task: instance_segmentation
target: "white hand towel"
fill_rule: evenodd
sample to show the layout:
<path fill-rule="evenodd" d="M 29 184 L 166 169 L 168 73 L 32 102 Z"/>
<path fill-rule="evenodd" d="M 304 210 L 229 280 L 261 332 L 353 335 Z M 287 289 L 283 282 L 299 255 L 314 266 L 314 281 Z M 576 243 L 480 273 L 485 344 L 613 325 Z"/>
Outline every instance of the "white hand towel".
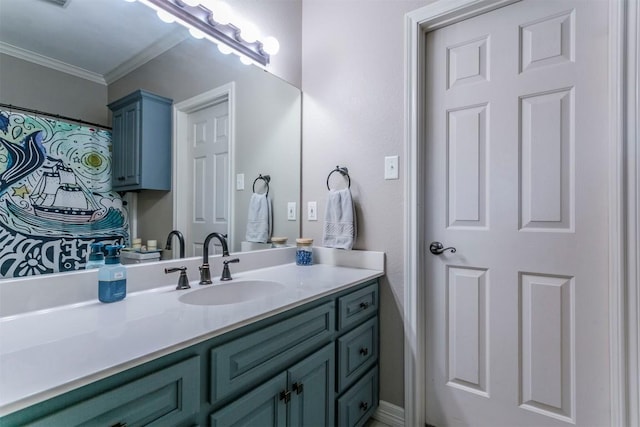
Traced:
<path fill-rule="evenodd" d="M 272 210 L 270 198 L 265 194 L 259 194 L 253 193 L 249 203 L 247 228 L 246 233 L 246 240 L 250 242 L 267 243 L 271 237 L 272 227 Z"/>
<path fill-rule="evenodd" d="M 325 213 L 325 222 L 323 232 L 323 246 L 327 247 L 351 250 L 353 246 L 357 235 L 355 207 L 349 188 L 340 190 L 329 190 Z"/>

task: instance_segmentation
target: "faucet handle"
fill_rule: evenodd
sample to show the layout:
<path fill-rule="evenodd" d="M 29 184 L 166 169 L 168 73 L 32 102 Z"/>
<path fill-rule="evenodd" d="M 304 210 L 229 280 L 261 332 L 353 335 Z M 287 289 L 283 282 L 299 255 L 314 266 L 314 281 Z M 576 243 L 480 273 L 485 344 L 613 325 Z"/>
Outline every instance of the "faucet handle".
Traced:
<path fill-rule="evenodd" d="M 165 273 L 166 274 L 175 272 L 180 271 L 180 273 L 176 290 L 190 289 L 189 281 L 186 272 L 188 267 L 182 266 L 181 267 L 167 268 L 164 269 Z"/>
<path fill-rule="evenodd" d="M 232 280 L 231 274 L 230 271 L 228 264 L 231 263 L 238 263 L 240 260 L 238 258 L 234 258 L 234 259 L 223 261 L 223 269 L 220 281 L 225 281 Z"/>

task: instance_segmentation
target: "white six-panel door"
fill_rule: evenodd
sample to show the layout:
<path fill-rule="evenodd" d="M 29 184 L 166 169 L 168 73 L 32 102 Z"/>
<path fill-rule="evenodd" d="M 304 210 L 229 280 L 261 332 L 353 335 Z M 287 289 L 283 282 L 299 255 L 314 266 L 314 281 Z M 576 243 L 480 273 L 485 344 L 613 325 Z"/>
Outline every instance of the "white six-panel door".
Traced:
<path fill-rule="evenodd" d="M 188 138 L 187 142 L 191 169 L 190 180 L 190 197 L 188 201 L 189 223 L 191 243 L 187 256 L 198 256 L 202 254 L 202 247 L 205 237 L 212 232 L 228 233 L 230 206 L 229 118 L 228 113 L 228 102 L 226 101 L 189 113 L 187 118 L 188 132 Z M 209 250 L 209 255 L 214 253 L 214 244 L 219 246 L 218 241 L 214 239 Z"/>
<path fill-rule="evenodd" d="M 607 426 L 610 418 L 609 393 L 607 166 L 607 5 L 606 1 L 526 0 L 428 33 L 426 45 L 426 186 L 424 218 L 428 242 L 437 241 L 458 251 L 425 255 L 426 281 L 426 420 L 435 426 Z"/>

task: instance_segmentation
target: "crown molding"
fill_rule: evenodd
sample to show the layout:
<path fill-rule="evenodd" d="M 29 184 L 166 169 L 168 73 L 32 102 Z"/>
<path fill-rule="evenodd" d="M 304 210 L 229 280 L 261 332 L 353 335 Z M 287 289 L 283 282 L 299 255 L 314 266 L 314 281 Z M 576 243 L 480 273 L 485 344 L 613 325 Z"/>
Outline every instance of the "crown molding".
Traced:
<path fill-rule="evenodd" d="M 43 55 L 17 47 L 7 43 L 0 41 L 0 53 L 1 53 L 11 56 L 49 68 L 103 85 L 108 84 L 102 75 L 84 69 Z"/>
<path fill-rule="evenodd" d="M 158 56 L 185 40 L 189 35 L 183 31 L 174 31 L 159 39 L 110 71 L 103 75 L 93 72 L 84 69 L 13 45 L 0 41 L 0 53 L 5 54 L 52 69 L 94 82 L 103 85 L 108 85 L 123 77 Z"/>
<path fill-rule="evenodd" d="M 121 78 L 180 43 L 189 37 L 185 31 L 174 31 L 159 39 L 132 57 L 105 74 L 104 77 L 106 84 L 110 84 Z"/>

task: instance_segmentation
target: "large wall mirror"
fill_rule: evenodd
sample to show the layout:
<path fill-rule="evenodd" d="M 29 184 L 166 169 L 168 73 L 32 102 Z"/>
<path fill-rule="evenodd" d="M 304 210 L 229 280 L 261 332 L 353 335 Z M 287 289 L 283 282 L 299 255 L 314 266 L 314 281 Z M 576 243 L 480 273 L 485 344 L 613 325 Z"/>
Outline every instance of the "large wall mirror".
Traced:
<path fill-rule="evenodd" d="M 78 104 L 78 110 L 94 110 L 94 116 L 104 115 L 104 120 L 93 119 L 110 126 L 110 116 L 106 105 L 138 89 L 142 89 L 172 99 L 174 104 L 173 172 L 173 188 L 172 192 L 140 191 L 130 206 L 137 215 L 131 218 L 132 236 L 156 241 L 163 247 L 170 231 L 176 228 L 185 234 L 188 257 L 202 254 L 202 243 L 208 232 L 226 230 L 229 234 L 229 248 L 232 252 L 269 246 L 244 244 L 250 200 L 253 190 L 260 193 L 266 191 L 265 181 L 257 178 L 269 174 L 269 195 L 272 201 L 273 235 L 287 237 L 291 243 L 300 233 L 300 198 L 301 94 L 299 89 L 263 69 L 242 64 L 236 56 L 222 54 L 211 42 L 190 38 L 186 30 L 159 22 L 153 11 L 138 3 L 128 3 L 121 0 L 71 0 L 63 9 L 50 0 L 30 0 L 28 6 L 21 0 L 0 0 L 0 41 L 2 45 L 0 52 L 0 102 L 47 111 L 54 114 L 66 114 L 55 109 L 56 100 L 36 100 L 33 90 L 28 94 L 4 89 L 33 85 L 23 63 L 25 58 L 8 51 L 7 46 L 19 46 L 21 51 L 32 51 L 37 55 L 60 55 L 59 61 L 70 63 L 86 48 L 80 42 L 102 29 L 96 50 L 118 54 L 118 44 L 133 38 L 150 47 L 145 64 L 127 70 L 132 62 L 125 58 L 118 69 L 102 69 L 107 81 L 96 89 L 84 89 L 79 77 L 76 91 L 70 88 L 57 105 Z M 198 113 L 224 108 L 230 117 L 213 131 L 230 137 L 228 160 L 218 157 L 210 164 L 219 167 L 212 179 L 198 181 L 197 158 L 186 135 L 199 123 Z M 72 12 L 74 7 L 84 8 L 82 21 L 65 22 L 64 15 Z M 288 215 L 291 206 L 295 206 L 295 220 Z M 34 31 L 35 26 L 44 27 L 44 31 Z M 210 221 L 203 227 L 198 225 L 203 220 Z M 100 13 L 110 8 L 116 13 Z M 165 251 L 164 258 L 173 256 Z M 217 251 L 212 246 L 209 253 Z"/>

